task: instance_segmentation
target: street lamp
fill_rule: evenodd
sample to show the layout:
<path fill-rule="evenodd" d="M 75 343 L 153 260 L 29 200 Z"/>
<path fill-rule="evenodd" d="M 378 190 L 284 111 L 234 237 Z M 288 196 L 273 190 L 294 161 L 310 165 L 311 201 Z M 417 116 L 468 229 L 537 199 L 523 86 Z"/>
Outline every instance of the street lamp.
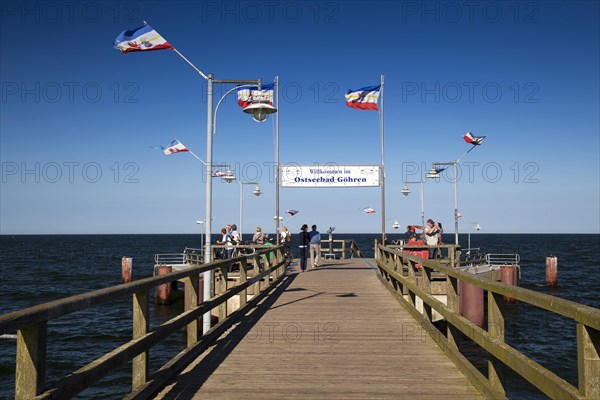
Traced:
<path fill-rule="evenodd" d="M 243 112 L 246 113 L 251 114 L 255 122 L 263 122 L 267 119 L 270 114 L 277 112 L 277 109 L 271 105 L 268 101 L 261 97 L 254 102 L 250 105 L 244 108 Z"/>
<path fill-rule="evenodd" d="M 420 180 L 422 181 L 408 181 L 404 182 L 404 186 L 401 192 L 404 196 L 408 196 L 411 192 L 410 187 L 409 189 L 408 185 L 413 184 L 419 184 L 420 186 L 421 213 L 422 224 L 423 228 L 425 226 L 424 215 L 424 186 L 425 180 Z"/>
<path fill-rule="evenodd" d="M 225 181 L 225 182 L 229 184 L 236 180 L 236 178 L 232 171 L 228 169 L 223 178 Z"/>
<path fill-rule="evenodd" d="M 439 177 L 439 173 L 446 169 L 444 168 L 435 168 L 441 166 L 453 166 L 454 172 L 454 177 L 453 181 L 454 189 L 454 209 L 455 231 L 455 244 L 458 245 L 459 244 L 458 237 L 458 220 L 459 216 L 458 209 L 457 181 L 458 181 L 457 170 L 457 166 L 460 161 L 465 157 L 475 148 L 481 143 L 482 137 L 478 143 L 471 143 L 474 145 L 460 157 L 452 162 L 447 162 L 443 163 L 437 162 L 432 164 L 432 168 L 426 176 L 425 178 L 434 179 Z"/>
<path fill-rule="evenodd" d="M 212 141 L 216 128 L 215 123 L 217 110 L 224 98 L 242 85 L 256 85 L 260 91 L 261 89 L 262 80 L 215 80 L 212 74 L 205 75 L 198 69 L 190 63 L 207 81 L 207 152 L 206 161 L 209 166 L 212 166 L 213 145 Z M 208 264 L 211 260 L 211 231 L 212 209 L 212 191 L 211 168 L 207 168 L 206 193 L 206 210 L 205 214 L 206 218 L 205 229 L 206 236 L 204 261 Z M 214 98 L 213 86 L 215 83 L 224 84 L 234 84 L 236 87 L 226 92 L 219 101 L 216 108 L 213 111 L 213 96 Z M 212 275 L 211 271 L 204 272 L 204 300 L 206 301 L 210 299 L 212 295 Z M 261 120 L 261 113 L 267 114 L 274 112 L 263 104 L 253 108 L 253 117 L 257 120 Z M 203 333 L 207 332 L 211 326 L 210 322 L 211 318 L 210 312 L 203 314 Z M 226 173 L 225 181 L 229 183 L 236 179 L 230 174 L 228 178 Z"/>
<path fill-rule="evenodd" d="M 200 249 L 202 252 L 202 249 L 204 245 L 204 230 L 201 230 L 201 244 Z M 204 223 L 204 221 L 202 220 L 198 220 L 197 219 L 196 224 L 203 225 Z"/>
<path fill-rule="evenodd" d="M 253 194 L 257 197 L 261 195 L 262 193 L 261 189 L 259 187 L 257 182 L 243 182 L 238 180 L 237 182 L 238 182 L 240 189 L 240 224 L 239 229 L 240 241 L 243 241 L 243 189 L 244 185 L 256 185 L 255 189 L 253 190 Z"/>
<path fill-rule="evenodd" d="M 455 233 L 455 244 L 458 245 L 459 244 L 458 235 L 458 207 L 457 184 L 457 165 L 460 159 L 450 162 L 444 162 L 446 163 L 437 162 L 433 163 L 431 169 L 426 177 L 430 179 L 434 179 L 439 177 L 440 172 L 446 169 L 444 168 L 435 168 L 441 166 L 453 166 L 454 172 L 453 184 L 454 188 L 454 211 Z"/>
<path fill-rule="evenodd" d="M 476 222 L 468 222 L 469 226 L 468 243 L 468 250 L 467 254 L 470 254 L 471 252 L 471 228 L 474 224 L 477 231 L 481 230 L 481 226 Z"/>

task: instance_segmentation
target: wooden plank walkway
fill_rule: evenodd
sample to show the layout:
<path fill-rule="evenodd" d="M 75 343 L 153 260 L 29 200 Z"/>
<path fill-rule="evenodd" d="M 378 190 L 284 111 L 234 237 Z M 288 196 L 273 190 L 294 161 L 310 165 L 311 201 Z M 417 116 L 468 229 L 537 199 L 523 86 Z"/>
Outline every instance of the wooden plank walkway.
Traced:
<path fill-rule="evenodd" d="M 327 261 L 320 269 L 299 273 L 297 267 L 290 267 L 289 275 L 275 292 L 251 313 L 237 324 L 201 357 L 168 383 L 155 398 L 162 399 L 273 399 L 292 398 L 315 399 L 432 399 L 436 398 L 464 400 L 483 398 L 435 343 L 393 297 L 378 279 L 375 271 L 362 259 Z"/>

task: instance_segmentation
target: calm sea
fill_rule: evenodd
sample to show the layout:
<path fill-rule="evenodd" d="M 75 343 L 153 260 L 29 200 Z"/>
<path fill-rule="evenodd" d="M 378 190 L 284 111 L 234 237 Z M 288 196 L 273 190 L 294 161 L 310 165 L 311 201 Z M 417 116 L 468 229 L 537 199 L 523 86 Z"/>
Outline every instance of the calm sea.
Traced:
<path fill-rule="evenodd" d="M 120 264 L 122 256 L 133 257 L 134 279 L 151 276 L 155 253 L 177 253 L 188 247 L 200 247 L 201 235 L 1 235 L 0 240 L 0 313 L 5 313 L 79 293 L 120 284 Z M 494 253 L 519 253 L 521 257 L 523 287 L 600 308 L 600 235 L 544 234 L 472 234 L 472 247 L 481 247 L 483 251 Z M 128 299 L 113 304 L 76 313 L 48 323 L 48 382 L 73 371 L 131 338 L 131 305 Z M 575 325 L 570 321 L 524 304 L 507 305 L 506 328 L 507 342 L 573 384 L 577 384 L 576 338 Z M 79 398 L 118 398 L 130 390 L 130 366 L 125 366 L 106 377 L 94 387 L 81 393 Z M 0 398 L 14 398 L 15 340 L 0 339 Z M 152 349 L 150 362 L 152 370 L 186 346 L 183 331 Z M 511 398 L 526 399 L 546 398 L 513 374 L 506 372 L 509 381 L 508 394 Z M 559 287 L 551 289 L 543 285 L 545 277 L 545 257 L 550 254 L 558 255 L 559 271 Z M 151 306 L 151 325 L 156 326 L 183 309 L 183 301 L 179 300 L 170 306 Z M 338 234 L 333 239 L 355 239 L 366 257 L 372 257 L 375 234 Z M 481 351 L 465 346 L 469 356 L 485 368 L 485 358 Z M 465 248 L 467 239 L 464 234 L 460 239 Z M 446 242 L 453 242 L 453 236 L 448 235 Z"/>

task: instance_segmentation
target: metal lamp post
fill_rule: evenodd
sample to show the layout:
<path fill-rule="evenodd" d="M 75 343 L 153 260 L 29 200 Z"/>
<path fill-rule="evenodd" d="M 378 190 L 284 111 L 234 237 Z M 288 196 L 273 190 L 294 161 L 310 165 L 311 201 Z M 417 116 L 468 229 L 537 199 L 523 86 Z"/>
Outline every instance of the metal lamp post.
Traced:
<path fill-rule="evenodd" d="M 474 224 L 477 231 L 481 230 L 481 226 L 476 222 L 469 222 L 468 244 L 468 250 L 467 254 L 470 254 L 471 252 L 471 228 Z"/>
<path fill-rule="evenodd" d="M 404 196 L 408 196 L 411 192 L 409 187 L 408 186 L 408 185 L 413 184 L 418 184 L 420 185 L 420 189 L 421 211 L 421 216 L 422 224 L 423 228 L 425 226 L 424 213 L 424 184 L 425 180 L 420 180 L 422 181 L 409 181 L 403 182 L 404 186 L 401 192 Z"/>
<path fill-rule="evenodd" d="M 257 182 L 243 182 L 238 180 L 237 182 L 238 182 L 240 189 L 240 222 L 239 229 L 240 241 L 243 241 L 243 191 L 244 185 L 256 185 L 255 190 L 254 188 L 253 194 L 258 197 L 263 193 L 259 187 Z"/>
<path fill-rule="evenodd" d="M 202 252 L 202 249 L 204 245 L 204 230 L 201 230 L 201 245 L 200 249 Z M 204 220 L 198 220 L 197 219 L 196 224 L 202 225 L 204 224 Z"/>
<path fill-rule="evenodd" d="M 206 216 L 205 231 L 206 235 L 204 260 L 206 263 L 211 262 L 212 255 L 211 242 L 212 199 L 212 189 L 211 170 L 213 150 L 212 139 L 216 128 L 214 124 L 218 108 L 213 109 L 213 86 L 215 83 L 224 84 L 234 84 L 238 86 L 230 90 L 224 94 L 217 104 L 219 106 L 225 97 L 231 93 L 241 85 L 256 85 L 260 91 L 261 89 L 262 80 L 215 80 L 213 74 L 204 75 L 196 68 L 207 80 L 207 151 L 206 162 L 209 167 L 207 169 L 206 194 Z M 261 103 L 249 110 L 243 112 L 251 114 L 256 121 L 265 121 L 268 115 L 277 111 L 274 107 L 269 104 Z M 210 299 L 212 295 L 212 273 L 208 271 L 204 273 L 204 300 L 206 301 Z M 210 322 L 211 316 L 209 311 L 203 315 L 203 333 L 206 333 L 210 328 Z M 224 178 L 226 182 L 231 182 L 236 179 L 226 175 Z"/>
<path fill-rule="evenodd" d="M 455 244 L 457 245 L 459 244 L 458 233 L 458 206 L 457 183 L 458 179 L 457 174 L 457 168 L 458 160 L 451 162 L 443 163 L 437 162 L 432 164 L 432 168 L 429 172 L 426 177 L 430 179 L 438 178 L 441 171 L 434 168 L 437 166 L 453 166 L 454 170 L 454 177 L 453 181 L 454 191 L 454 214 L 455 236 Z"/>

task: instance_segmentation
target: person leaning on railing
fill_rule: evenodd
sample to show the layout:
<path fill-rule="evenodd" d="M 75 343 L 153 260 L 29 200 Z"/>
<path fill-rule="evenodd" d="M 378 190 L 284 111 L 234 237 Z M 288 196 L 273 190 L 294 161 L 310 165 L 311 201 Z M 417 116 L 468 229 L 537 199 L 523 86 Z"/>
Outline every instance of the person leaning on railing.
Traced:
<path fill-rule="evenodd" d="M 265 236 L 262 232 L 262 228 L 257 226 L 255 234 L 253 236 L 253 240 L 252 238 L 253 243 L 257 244 L 258 245 L 264 245 L 265 240 Z"/>
<path fill-rule="evenodd" d="M 413 226 L 417 229 L 423 230 L 424 235 L 425 239 L 425 244 L 428 246 L 437 246 L 439 243 L 439 239 L 438 235 L 440 232 L 440 226 L 431 219 L 428 219 L 426 227 L 420 226 Z M 435 248 L 429 252 L 429 258 L 432 259 L 436 258 L 437 254 L 437 249 Z"/>

